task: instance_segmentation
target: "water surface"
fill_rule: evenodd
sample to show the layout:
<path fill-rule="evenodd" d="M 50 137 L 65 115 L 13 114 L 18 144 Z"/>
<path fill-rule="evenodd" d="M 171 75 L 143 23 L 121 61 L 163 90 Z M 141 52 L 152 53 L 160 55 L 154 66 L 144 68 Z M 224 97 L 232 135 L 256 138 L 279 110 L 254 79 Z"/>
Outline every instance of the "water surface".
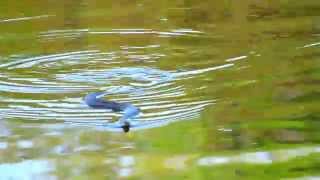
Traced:
<path fill-rule="evenodd" d="M 181 179 L 291 179 L 318 178 L 319 160 L 319 73 L 319 2 L 314 0 L 301 1 L 274 1 L 262 2 L 245 0 L 240 2 L 222 1 L 217 2 L 175 1 L 148 2 L 144 1 L 115 1 L 88 1 L 0 2 L 0 179 Z M 111 93 L 107 99 L 131 103 L 141 108 L 142 112 L 136 119 L 142 126 L 129 133 L 115 132 L 106 126 L 118 119 L 122 114 L 104 110 L 91 109 L 84 104 L 83 98 L 88 92 L 106 91 Z"/>

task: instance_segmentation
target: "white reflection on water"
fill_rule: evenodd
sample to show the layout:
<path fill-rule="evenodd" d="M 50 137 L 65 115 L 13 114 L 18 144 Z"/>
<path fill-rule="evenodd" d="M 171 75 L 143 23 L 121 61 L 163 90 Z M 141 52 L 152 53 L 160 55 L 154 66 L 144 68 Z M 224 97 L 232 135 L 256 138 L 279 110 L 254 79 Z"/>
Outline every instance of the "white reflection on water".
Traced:
<path fill-rule="evenodd" d="M 253 152 L 243 153 L 238 155 L 228 156 L 213 156 L 203 157 L 197 160 L 198 165 L 203 166 L 211 166 L 227 164 L 238 163 L 259 164 L 270 164 L 272 163 L 288 161 L 295 158 L 300 157 L 307 156 L 313 153 L 319 153 L 320 151 L 320 146 L 315 146 L 317 147 L 305 147 L 293 149 L 288 149 L 269 151 Z"/>
<path fill-rule="evenodd" d="M 3 69 L 5 74 L 0 80 L 0 92 L 43 94 L 45 100 L 41 98 L 33 99 L 23 97 L 19 98 L 6 97 L 2 99 L 7 107 L 1 109 L 0 116 L 8 118 L 14 118 L 18 117 L 33 120 L 45 119 L 46 120 L 61 120 L 66 123 L 70 123 L 76 125 L 83 125 L 96 127 L 100 130 L 116 131 L 120 131 L 118 123 L 108 123 L 122 115 L 110 111 L 90 109 L 83 103 L 83 97 L 86 93 L 94 91 L 103 91 L 110 92 L 110 98 L 115 101 L 125 102 L 129 102 L 139 107 L 143 111 L 133 124 L 132 130 L 138 130 L 163 126 L 176 121 L 197 118 L 205 107 L 215 103 L 214 99 L 207 100 L 196 97 L 188 97 L 188 89 L 183 85 L 179 85 L 179 81 L 192 78 L 201 74 L 233 67 L 234 63 L 224 63 L 198 69 L 180 70 L 165 70 L 144 66 L 127 67 L 127 62 L 118 60 L 122 55 L 123 50 L 136 49 L 157 48 L 161 45 L 153 44 L 142 46 L 122 46 L 120 52 L 103 52 L 99 50 L 92 50 L 68 52 L 35 56 L 26 58 L 19 58 L 0 65 L 0 69 Z M 67 71 L 58 71 L 42 77 L 33 77 L 33 74 L 22 75 L 15 73 L 16 69 L 25 69 L 34 68 L 40 72 L 44 69 L 51 68 L 65 67 L 66 64 L 70 65 L 74 64 L 80 67 Z M 135 59 L 135 60 L 144 59 L 155 60 L 163 55 L 156 52 L 156 54 L 130 54 L 130 60 Z M 112 32 L 120 33 L 143 32 L 141 33 L 153 32 L 153 30 L 141 29 L 113 29 Z M 172 31 L 175 33 L 200 34 L 202 33 L 191 29 L 180 29 Z M 241 56 L 229 59 L 229 61 L 234 61 L 246 58 L 248 56 Z M 120 63 L 122 66 L 108 67 L 110 63 Z M 119 91 L 124 89 L 127 96 L 121 96 Z M 92 31 L 84 29 L 77 33 L 86 33 Z M 74 92 L 81 93 L 76 97 L 72 97 L 76 94 L 65 95 Z M 68 29 L 67 31 L 57 31 L 51 33 L 69 33 Z M 56 95 L 59 99 L 55 99 L 51 94 Z M 86 68 L 81 67 L 85 65 Z"/>
<path fill-rule="evenodd" d="M 307 44 L 302 47 L 298 47 L 297 49 L 303 48 L 307 48 L 320 45 L 320 42 L 317 42 L 313 43 Z"/>
<path fill-rule="evenodd" d="M 21 140 L 17 141 L 17 147 L 23 149 L 32 148 L 33 146 L 33 142 L 30 140 Z"/>
<path fill-rule="evenodd" d="M 173 29 L 166 31 L 160 31 L 152 29 L 109 29 L 105 30 L 85 29 L 70 29 L 64 30 L 56 29 L 58 30 L 53 30 L 42 32 L 41 32 L 39 36 L 43 38 L 48 40 L 62 38 L 73 38 L 82 35 L 111 35 L 115 34 L 122 35 L 141 35 L 139 34 L 146 35 L 155 35 L 159 37 L 165 37 L 186 36 L 198 36 L 204 34 L 204 32 L 199 31 L 191 29 Z"/>
<path fill-rule="evenodd" d="M 4 137 L 9 136 L 12 134 L 10 128 L 8 128 L 7 123 L 7 122 L 1 119 L 0 120 L 0 137 Z M 0 114 L 1 116 L 1 112 Z"/>
<path fill-rule="evenodd" d="M 96 56 L 98 52 L 97 50 L 89 50 L 87 51 L 80 51 L 64 53 L 49 55 L 38 56 L 24 59 L 7 63 L 2 64 L 1 63 L 0 68 L 4 68 L 5 67 L 9 69 L 24 68 L 29 68 L 35 65 L 42 63 L 54 62 L 56 61 L 69 59 L 67 60 L 77 60 L 90 57 L 91 56 Z"/>
<path fill-rule="evenodd" d="M 0 20 L 0 23 L 9 22 L 23 21 L 30 20 L 45 18 L 47 18 L 55 15 L 40 15 L 38 16 L 32 16 L 24 17 L 14 18 L 4 19 Z"/>
<path fill-rule="evenodd" d="M 119 162 L 120 168 L 118 170 L 118 176 L 122 177 L 126 177 L 131 176 L 133 172 L 133 168 L 132 168 L 135 164 L 135 160 L 133 156 L 126 155 L 128 156 L 123 156 L 119 157 Z"/>
<path fill-rule="evenodd" d="M 6 149 L 8 147 L 8 143 L 6 142 L 0 142 L 0 149 Z"/>
<path fill-rule="evenodd" d="M 226 59 L 226 62 L 238 61 L 239 60 L 245 59 L 249 56 L 241 56 L 237 57 Z"/>
<path fill-rule="evenodd" d="M 53 176 L 48 174 L 51 172 L 55 169 L 54 164 L 48 161 L 44 160 L 27 160 L 22 162 L 14 163 L 6 163 L 0 164 L 0 179 L 3 180 L 27 180 L 42 179 L 46 179 L 48 180 L 53 179 L 57 179 Z"/>

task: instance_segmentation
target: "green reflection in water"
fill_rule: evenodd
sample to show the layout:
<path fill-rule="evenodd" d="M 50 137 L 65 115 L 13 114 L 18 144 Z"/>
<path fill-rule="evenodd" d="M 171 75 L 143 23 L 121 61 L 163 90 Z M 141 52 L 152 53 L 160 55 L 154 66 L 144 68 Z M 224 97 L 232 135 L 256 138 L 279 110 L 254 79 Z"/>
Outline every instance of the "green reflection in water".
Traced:
<path fill-rule="evenodd" d="M 93 127 L 75 127 L 54 116 L 43 120 L 41 114 L 32 114 L 32 117 L 21 117 L 21 113 L 25 113 L 28 108 L 43 108 L 45 102 L 35 103 L 26 100 L 46 101 L 58 106 L 57 110 L 65 110 L 60 115 L 70 110 L 67 105 L 81 104 L 81 98 L 86 91 L 49 94 L 41 94 L 10 92 L 4 89 L 0 90 L 0 121 L 0 162 L 19 170 L 21 164 L 32 162 L 49 162 L 50 166 L 46 171 L 30 172 L 25 177 L 48 177 L 56 177 L 60 179 L 117 179 L 121 177 L 132 179 L 266 179 L 318 177 L 319 161 L 317 146 L 319 142 L 319 47 L 319 1 L 314 0 L 300 1 L 217 1 L 200 2 L 190 1 L 161 1 L 157 2 L 135 1 L 91 1 L 45 2 L 41 3 L 32 1 L 20 2 L 0 2 L 0 63 L 3 64 L 22 59 L 44 55 L 49 55 L 86 50 L 97 50 L 114 54 L 113 63 L 107 64 L 105 60 L 96 60 L 103 57 L 95 57 L 89 61 L 61 61 L 43 62 L 38 65 L 23 69 L 0 69 L 0 83 L 13 82 L 27 85 L 31 82 L 29 78 L 35 78 L 39 81 L 65 83 L 57 80 L 56 75 L 90 69 L 109 69 L 121 67 L 152 67 L 160 70 L 181 72 L 233 63 L 232 67 L 204 73 L 191 78 L 174 81 L 174 86 L 183 86 L 185 96 L 168 99 L 175 103 L 179 101 L 215 100 L 215 104 L 208 106 L 200 113 L 200 117 L 189 121 L 179 121 L 163 127 L 124 134 L 99 131 Z M 259 163 L 259 157 L 252 164 L 244 160 L 233 160 L 255 152 L 270 152 L 278 156 L 266 158 L 269 163 Z M 221 157 L 216 160 L 223 164 L 203 166 L 199 161 L 206 157 Z M 116 83 L 131 83 L 129 78 Z M 242 56 L 248 56 L 243 59 L 229 59 Z M 3 114 L 11 109 L 9 117 Z M 76 114 L 69 111 L 68 117 Z M 293 150 L 296 154 L 288 158 Z"/>

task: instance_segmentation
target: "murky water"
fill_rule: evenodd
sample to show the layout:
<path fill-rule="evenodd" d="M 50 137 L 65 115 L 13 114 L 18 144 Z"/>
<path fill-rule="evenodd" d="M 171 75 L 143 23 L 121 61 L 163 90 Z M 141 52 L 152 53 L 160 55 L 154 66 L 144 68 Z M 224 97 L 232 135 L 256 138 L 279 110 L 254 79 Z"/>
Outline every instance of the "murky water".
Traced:
<path fill-rule="evenodd" d="M 319 178 L 319 100 L 319 41 L 320 29 L 319 14 L 320 2 L 313 0 L 289 2 L 285 1 L 244 1 L 240 2 L 222 1 L 217 2 L 175 1 L 148 2 L 142 1 L 71 1 L 56 2 L 0 2 L 0 179 L 195 179 L 288 179 Z M 82 100 L 87 93 L 100 91 L 109 93 L 106 99 L 133 104 L 141 109 L 141 113 L 135 120 L 137 127 L 127 134 L 108 126 L 121 117 L 121 113 L 89 108 Z"/>

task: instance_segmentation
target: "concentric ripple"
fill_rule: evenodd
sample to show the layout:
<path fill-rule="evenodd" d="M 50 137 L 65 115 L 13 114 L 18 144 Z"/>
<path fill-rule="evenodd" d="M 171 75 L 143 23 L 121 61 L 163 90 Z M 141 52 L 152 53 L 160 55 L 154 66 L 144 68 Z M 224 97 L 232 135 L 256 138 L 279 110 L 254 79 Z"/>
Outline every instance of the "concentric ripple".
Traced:
<path fill-rule="evenodd" d="M 214 100 L 205 99 L 188 95 L 184 85 L 178 82 L 186 78 L 192 78 L 202 73 L 227 68 L 234 65 L 232 63 L 224 64 L 218 66 L 188 71 L 167 71 L 155 68 L 143 66 L 132 67 L 125 67 L 125 62 L 122 62 L 116 52 L 102 52 L 98 50 L 90 50 L 86 51 L 80 51 L 38 56 L 12 60 L 11 62 L 0 64 L 0 97 L 3 103 L 0 109 L 0 116 L 7 119 L 14 118 L 20 118 L 26 120 L 45 120 L 50 122 L 77 125 L 96 127 L 100 129 L 111 131 L 118 131 L 109 125 L 122 115 L 106 110 L 89 109 L 83 102 L 83 98 L 88 92 L 103 91 L 107 91 L 111 94 L 109 98 L 116 101 L 125 102 L 129 102 L 141 108 L 142 112 L 134 122 L 138 125 L 136 129 L 142 129 L 156 127 L 165 125 L 175 121 L 191 119 L 199 116 L 201 112 L 207 105 L 214 104 Z M 72 66 L 68 71 L 61 67 L 67 67 Z M 115 63 L 121 66 L 111 66 Z M 49 74 L 45 72 L 51 70 Z"/>
<path fill-rule="evenodd" d="M 56 29 L 58 30 L 53 30 L 42 32 L 40 33 L 40 37 L 46 40 L 62 39 L 69 38 L 75 38 L 87 35 L 151 35 L 161 37 L 166 37 L 185 36 L 196 36 L 201 35 L 204 33 L 203 32 L 190 29 L 176 29 L 165 31 L 160 31 L 152 29 L 109 29 L 105 30 L 85 29 L 70 29 L 64 30 Z"/>

